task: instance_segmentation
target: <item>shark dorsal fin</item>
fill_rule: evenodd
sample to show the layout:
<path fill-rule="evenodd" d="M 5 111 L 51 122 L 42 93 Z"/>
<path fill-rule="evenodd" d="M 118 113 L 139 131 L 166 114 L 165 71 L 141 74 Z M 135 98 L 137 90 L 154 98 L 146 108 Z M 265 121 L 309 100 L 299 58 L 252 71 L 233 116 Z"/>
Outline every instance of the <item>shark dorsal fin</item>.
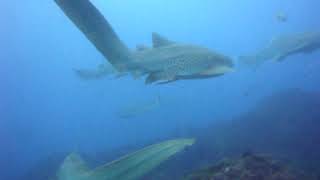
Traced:
<path fill-rule="evenodd" d="M 59 180 L 70 180 L 75 178 L 78 179 L 82 179 L 89 171 L 89 170 L 82 158 L 77 154 L 76 153 L 72 153 L 66 157 L 62 165 L 60 167 L 57 176 Z"/>
<path fill-rule="evenodd" d="M 152 35 L 153 48 L 156 48 L 170 45 L 176 43 L 172 41 L 171 41 L 166 38 L 155 32 L 153 32 Z"/>

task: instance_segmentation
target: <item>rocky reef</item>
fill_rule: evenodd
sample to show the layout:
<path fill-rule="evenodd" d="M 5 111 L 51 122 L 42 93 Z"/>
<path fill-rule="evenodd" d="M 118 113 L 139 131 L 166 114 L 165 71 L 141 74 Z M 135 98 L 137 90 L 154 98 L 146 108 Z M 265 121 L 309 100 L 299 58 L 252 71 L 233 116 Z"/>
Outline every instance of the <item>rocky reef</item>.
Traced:
<path fill-rule="evenodd" d="M 219 162 L 215 165 L 209 167 L 195 172 L 187 176 L 184 180 L 317 180 L 317 177 L 311 175 L 307 175 L 301 172 L 292 169 L 288 166 L 284 164 L 279 161 L 273 159 L 269 156 L 258 154 L 249 153 L 244 153 L 241 157 L 232 159 L 225 159 Z"/>
<path fill-rule="evenodd" d="M 320 105 L 320 93 L 316 92 L 312 92 L 296 89 L 287 89 L 268 95 L 263 98 L 250 110 L 232 119 L 226 120 L 220 120 L 199 129 L 192 129 L 184 136 L 196 137 L 197 143 L 188 152 L 176 157 L 174 160 L 167 163 L 147 178 L 148 180 L 152 177 L 158 177 L 154 180 L 178 179 L 187 174 L 203 167 L 207 167 L 227 157 L 239 157 L 244 152 L 254 152 L 268 154 L 274 158 L 282 161 L 294 168 L 310 173 L 315 173 L 320 174 L 320 113 L 319 109 Z"/>

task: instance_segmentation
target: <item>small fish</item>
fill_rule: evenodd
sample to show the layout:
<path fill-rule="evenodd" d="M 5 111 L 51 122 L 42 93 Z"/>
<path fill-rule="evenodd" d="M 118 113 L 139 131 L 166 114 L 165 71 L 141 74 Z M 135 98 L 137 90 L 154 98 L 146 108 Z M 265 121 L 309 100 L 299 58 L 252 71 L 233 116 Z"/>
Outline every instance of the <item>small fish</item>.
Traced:
<path fill-rule="evenodd" d="M 246 90 L 243 94 L 243 96 L 248 97 L 249 96 L 249 92 L 247 91 Z"/>
<path fill-rule="evenodd" d="M 278 12 L 280 13 L 276 14 L 276 19 L 280 22 L 287 22 L 288 18 L 286 14 L 282 12 Z"/>

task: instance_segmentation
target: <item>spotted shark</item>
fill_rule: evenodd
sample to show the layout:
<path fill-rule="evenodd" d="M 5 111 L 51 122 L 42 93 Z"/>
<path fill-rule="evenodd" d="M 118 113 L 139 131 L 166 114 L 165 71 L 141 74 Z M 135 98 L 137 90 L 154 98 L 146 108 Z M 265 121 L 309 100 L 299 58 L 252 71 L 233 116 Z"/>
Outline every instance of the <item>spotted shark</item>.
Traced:
<path fill-rule="evenodd" d="M 193 145 L 195 141 L 194 139 L 175 139 L 162 142 L 149 146 L 137 151 L 127 155 L 119 159 L 103 165 L 93 169 L 89 169 L 85 162 L 78 153 L 72 153 L 66 157 L 63 163 L 59 168 L 55 179 L 60 180 L 137 180 L 166 160 L 187 147 Z"/>
<path fill-rule="evenodd" d="M 265 48 L 252 55 L 246 56 L 242 56 L 239 58 L 240 62 L 250 65 L 257 65 L 261 64 L 266 61 L 271 60 L 276 62 L 280 62 L 284 60 L 289 56 L 300 53 L 311 53 L 320 48 L 320 32 L 315 31 L 313 32 L 307 32 L 285 35 L 274 38 Z"/>
<path fill-rule="evenodd" d="M 219 76 L 233 71 L 233 63 L 230 57 L 204 47 L 195 45 L 180 43 L 173 41 L 167 39 L 157 33 L 153 33 L 153 47 L 149 49 L 144 49 L 141 51 L 132 51 L 121 41 L 107 20 L 89 0 L 54 0 L 57 4 L 69 18 L 82 32 L 118 72 L 131 74 L 136 78 L 146 76 L 145 84 L 156 83 L 170 83 L 178 80 L 195 79 L 201 79 Z"/>

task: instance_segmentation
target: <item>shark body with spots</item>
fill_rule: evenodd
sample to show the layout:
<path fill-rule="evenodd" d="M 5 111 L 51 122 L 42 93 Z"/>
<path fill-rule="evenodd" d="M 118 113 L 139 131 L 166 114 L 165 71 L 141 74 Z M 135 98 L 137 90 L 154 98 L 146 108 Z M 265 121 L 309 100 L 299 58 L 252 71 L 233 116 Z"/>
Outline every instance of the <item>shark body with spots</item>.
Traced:
<path fill-rule="evenodd" d="M 148 49 L 144 49 L 140 51 L 132 51 L 125 46 L 123 42 L 119 38 L 109 23 L 93 4 L 88 0 L 55 0 L 55 1 L 63 11 L 93 44 L 105 57 L 119 73 L 128 73 L 137 78 L 143 76 L 147 76 L 145 83 L 149 84 L 154 82 L 161 83 L 167 83 L 183 79 L 199 79 L 220 76 L 233 70 L 233 62 L 230 58 L 222 54 L 197 45 L 184 44 L 171 41 L 163 37 L 156 33 L 153 33 L 153 48 Z"/>

